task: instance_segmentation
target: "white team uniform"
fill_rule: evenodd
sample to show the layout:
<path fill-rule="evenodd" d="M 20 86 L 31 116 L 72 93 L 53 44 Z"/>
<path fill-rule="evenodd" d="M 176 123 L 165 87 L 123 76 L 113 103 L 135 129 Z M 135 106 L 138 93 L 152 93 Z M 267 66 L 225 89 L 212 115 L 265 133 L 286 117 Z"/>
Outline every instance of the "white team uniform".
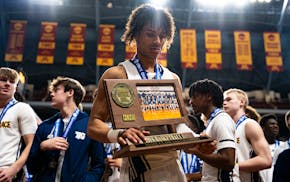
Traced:
<path fill-rule="evenodd" d="M 206 129 L 206 133 L 208 136 L 213 138 L 217 140 L 217 148 L 215 152 L 213 153 L 217 153 L 217 151 L 226 148 L 232 148 L 236 149 L 235 136 L 235 124 L 231 117 L 226 113 L 223 111 L 219 111 L 213 119 L 211 120 Z M 233 171 L 229 173 L 217 168 L 210 165 L 205 162 L 203 162 L 202 173 L 203 174 L 202 181 L 210 182 L 214 182 L 226 180 L 227 179 L 231 181 L 238 182 L 240 181 L 239 176 L 238 165 L 235 165 Z M 236 157 L 237 159 L 237 154 Z"/>
<path fill-rule="evenodd" d="M 28 134 L 35 134 L 37 127 L 36 115 L 32 108 L 27 104 L 22 102 L 18 102 L 10 108 L 9 108 L 1 121 L 0 130 L 0 139 L 1 137 L 0 144 L 0 167 L 8 167 L 12 165 L 16 161 L 20 145 L 21 136 Z M 3 108 L 0 108 L 0 113 L 2 112 Z"/>
<path fill-rule="evenodd" d="M 266 169 L 259 171 L 260 176 L 263 182 L 273 181 L 272 180 L 273 176 L 274 166 L 275 162 L 277 159 L 274 160 L 274 155 L 277 155 L 276 150 L 278 153 L 278 150 L 280 146 L 283 147 L 287 144 L 288 146 L 288 142 L 281 141 L 277 141 L 277 143 L 271 144 L 270 143 L 269 148 L 271 152 L 272 160 L 272 164 L 271 168 Z"/>
<path fill-rule="evenodd" d="M 244 161 L 249 159 L 253 157 L 253 149 L 251 145 L 248 141 L 245 134 L 245 127 L 246 123 L 251 122 L 256 122 L 255 120 L 248 118 L 242 122 L 238 127 L 236 130 L 237 152 L 238 150 L 238 161 Z M 250 182 L 254 181 L 254 173 L 240 171 L 239 176 L 240 174 L 240 180 L 243 182 Z"/>

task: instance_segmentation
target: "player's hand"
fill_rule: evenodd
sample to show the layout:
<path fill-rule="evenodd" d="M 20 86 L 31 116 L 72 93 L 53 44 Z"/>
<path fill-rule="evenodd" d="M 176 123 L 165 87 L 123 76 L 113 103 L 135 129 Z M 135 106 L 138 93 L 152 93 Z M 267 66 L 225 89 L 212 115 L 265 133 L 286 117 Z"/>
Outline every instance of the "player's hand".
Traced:
<path fill-rule="evenodd" d="M 211 141 L 213 142 L 209 142 L 201 143 L 199 148 L 200 152 L 204 153 L 205 154 L 209 154 L 213 153 L 216 149 L 217 141 L 215 140 Z M 205 134 L 207 133 L 202 132 L 200 135 L 202 137 L 209 137 Z"/>
<path fill-rule="evenodd" d="M 123 158 L 119 158 L 113 159 L 112 157 L 108 157 L 107 160 L 107 164 L 111 167 L 115 167 L 120 168 L 121 167 L 122 159 Z"/>
<path fill-rule="evenodd" d="M 41 150 L 61 150 L 66 151 L 68 149 L 69 145 L 69 143 L 67 142 L 65 138 L 61 137 L 56 137 L 54 138 L 48 139 L 43 141 L 40 145 Z"/>
<path fill-rule="evenodd" d="M 0 168 L 0 182 L 11 182 L 13 177 L 15 176 L 15 171 L 14 173 L 15 169 L 14 171 L 11 167 L 9 168 Z"/>
<path fill-rule="evenodd" d="M 183 150 L 187 153 L 192 153 L 198 155 L 201 153 L 204 154 L 209 154 L 213 153 L 216 149 L 217 142 L 218 141 L 214 140 L 211 142 L 207 142 L 196 144 L 191 148 L 190 148 Z M 200 136 L 203 137 L 208 137 L 205 133 L 201 133 Z"/>
<path fill-rule="evenodd" d="M 213 153 L 216 149 L 217 141 L 215 140 L 211 142 L 209 142 L 201 143 L 199 148 L 200 152 L 205 154 L 209 154 Z"/>
<path fill-rule="evenodd" d="M 149 135 L 151 133 L 148 131 L 142 130 L 142 131 L 136 128 L 130 128 L 126 130 L 122 133 L 121 134 L 118 138 L 118 143 L 119 141 L 120 145 L 124 145 L 128 144 L 127 139 L 130 142 L 135 143 L 133 144 L 137 143 L 141 143 L 145 142 L 145 135 Z"/>

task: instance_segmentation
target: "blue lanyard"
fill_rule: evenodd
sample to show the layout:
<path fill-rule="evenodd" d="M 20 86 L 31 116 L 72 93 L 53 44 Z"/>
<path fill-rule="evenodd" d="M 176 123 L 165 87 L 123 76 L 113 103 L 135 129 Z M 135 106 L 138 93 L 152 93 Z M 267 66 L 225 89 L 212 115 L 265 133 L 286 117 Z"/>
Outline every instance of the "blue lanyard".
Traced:
<path fill-rule="evenodd" d="M 221 111 L 221 109 L 217 108 L 216 108 L 211 112 L 210 117 L 208 120 L 207 126 L 209 126 L 210 122 L 214 119 L 215 116 L 216 118 L 217 113 Z"/>
<path fill-rule="evenodd" d="M 130 60 L 135 66 L 137 69 L 141 78 L 144 79 L 148 80 L 148 76 L 146 70 L 145 70 L 137 56 L 136 54 L 133 59 Z M 156 63 L 154 68 L 155 74 L 155 79 L 161 79 L 161 78 L 163 74 L 163 70 L 159 64 L 157 63 Z"/>
<path fill-rule="evenodd" d="M 4 116 L 8 110 L 9 109 L 18 102 L 17 100 L 13 98 L 14 99 L 12 99 L 7 103 L 9 104 L 6 104 L 1 113 L 0 117 L 0 121 L 1 123 Z"/>
<path fill-rule="evenodd" d="M 70 119 L 67 127 L 66 128 L 62 137 L 65 138 L 67 138 L 67 135 L 69 131 L 70 130 L 72 125 L 75 121 L 80 111 L 78 110 L 80 109 L 76 109 L 73 113 Z M 53 135 L 54 137 L 58 136 L 60 127 L 61 120 L 59 117 L 55 123 L 54 127 L 55 129 Z"/>
<path fill-rule="evenodd" d="M 188 166 L 188 156 L 183 150 L 181 153 L 181 161 L 184 172 L 184 173 L 188 174 L 190 173 L 199 172 L 200 170 L 199 158 L 196 155 L 192 154 L 191 155 L 191 159 L 190 166 Z"/>
<path fill-rule="evenodd" d="M 279 140 L 275 140 L 275 147 L 276 149 L 279 145 L 280 147 L 280 143 Z"/>
<path fill-rule="evenodd" d="M 290 149 L 290 137 L 288 140 L 288 146 Z"/>
<path fill-rule="evenodd" d="M 199 161 L 196 155 L 192 154 L 191 156 L 192 158 L 190 166 L 189 173 L 192 173 L 200 171 L 199 170 L 198 164 L 196 164 L 200 162 Z"/>
<path fill-rule="evenodd" d="M 236 130 L 240 124 L 247 119 L 246 115 L 242 115 L 237 122 L 236 126 Z"/>
<path fill-rule="evenodd" d="M 113 151 L 112 153 L 113 149 L 112 144 L 108 143 L 107 143 L 103 146 L 105 147 L 105 151 L 107 155 L 112 155 Z"/>
<path fill-rule="evenodd" d="M 61 120 L 62 119 L 58 118 L 54 125 L 54 128 L 53 137 L 55 137 L 59 136 L 59 133 Z"/>
<path fill-rule="evenodd" d="M 181 161 L 184 172 L 184 173 L 188 174 L 188 158 L 186 153 L 182 151 L 181 154 Z"/>

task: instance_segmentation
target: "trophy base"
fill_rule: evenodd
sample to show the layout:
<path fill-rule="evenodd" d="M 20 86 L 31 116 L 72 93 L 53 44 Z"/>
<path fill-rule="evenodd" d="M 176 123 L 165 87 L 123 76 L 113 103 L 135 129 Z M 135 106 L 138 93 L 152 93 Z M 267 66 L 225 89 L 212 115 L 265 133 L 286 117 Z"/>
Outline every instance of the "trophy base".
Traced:
<path fill-rule="evenodd" d="M 202 137 L 192 137 L 190 138 L 185 139 L 187 140 L 179 141 L 175 140 L 171 141 L 163 141 L 154 143 L 150 143 L 138 144 L 136 145 L 131 143 L 123 147 L 119 150 L 114 153 L 113 158 L 121 158 L 135 156 L 147 154 L 151 154 L 158 153 L 166 152 L 172 150 L 178 150 L 182 149 L 191 148 L 200 143 L 212 142 L 213 140 L 212 138 Z"/>

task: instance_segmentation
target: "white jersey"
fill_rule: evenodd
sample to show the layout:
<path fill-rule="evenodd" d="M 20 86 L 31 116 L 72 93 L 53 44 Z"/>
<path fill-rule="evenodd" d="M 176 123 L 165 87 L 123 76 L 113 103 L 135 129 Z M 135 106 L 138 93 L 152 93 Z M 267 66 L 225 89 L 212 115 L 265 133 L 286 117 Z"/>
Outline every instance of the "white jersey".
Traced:
<path fill-rule="evenodd" d="M 276 147 L 275 153 L 274 151 L 272 162 L 274 166 L 276 162 L 280 153 L 289 148 L 290 148 L 290 139 L 289 137 L 288 141 L 283 141 L 285 142 L 280 141 L 280 145 L 279 145 L 277 149 Z"/>
<path fill-rule="evenodd" d="M 165 181 L 170 182 L 177 182 L 187 181 L 185 176 L 178 157 L 177 151 L 171 151 L 162 153 L 154 154 L 150 154 L 141 156 L 138 160 L 138 168 L 146 168 L 148 169 L 144 174 L 140 180 L 144 181 L 153 182 Z M 123 158 L 123 163 L 122 163 L 120 179 L 121 181 L 128 182 L 129 180 L 129 175 L 134 175 L 138 174 L 132 165 L 132 161 L 135 159 L 129 158 Z M 125 61 L 119 64 L 125 68 L 127 75 L 128 79 L 141 79 L 140 75 L 134 64 L 129 61 Z M 152 133 L 166 133 L 166 127 L 151 127 L 145 128 Z M 162 66 L 163 72 L 162 79 L 174 79 L 173 74 L 166 68 Z M 177 127 L 177 132 L 192 131 L 185 124 L 182 124 Z M 151 80 L 155 75 L 149 73 L 148 76 Z M 129 171 L 133 169 L 133 174 Z"/>
<path fill-rule="evenodd" d="M 208 136 L 213 138 L 217 140 L 217 148 L 215 152 L 213 153 L 217 153 L 220 150 L 226 148 L 232 148 L 236 149 L 235 136 L 235 124 L 231 117 L 226 113 L 223 111 L 219 111 L 216 115 L 210 122 L 206 129 L 206 133 Z M 225 180 L 230 181 L 239 182 L 239 176 L 238 165 L 235 165 L 235 166 L 232 172 L 223 171 L 223 170 L 217 168 L 210 165 L 205 162 L 203 162 L 202 173 L 203 174 L 202 181 L 211 182 L 223 181 Z"/>
<path fill-rule="evenodd" d="M 35 134 L 37 127 L 37 123 L 35 113 L 31 107 L 27 103 L 19 102 L 9 108 L 1 121 L 0 130 L 0 139 L 1 137 L 0 144 L 0 167 L 8 167 L 12 165 L 17 159 L 18 154 L 20 147 L 20 142 L 21 136 L 28 134 Z M 0 113 L 2 112 L 3 108 L 0 108 Z"/>
<path fill-rule="evenodd" d="M 249 122 L 256 122 L 255 120 L 248 118 L 247 118 L 240 124 L 236 130 L 236 137 L 238 156 L 238 161 L 244 161 L 249 159 L 253 157 L 254 153 L 253 149 L 246 137 L 245 130 L 245 125 Z M 240 171 L 239 176 L 240 174 L 240 180 L 243 182 L 249 182 L 254 181 L 255 175 L 258 175 L 258 173 L 252 173 L 248 172 Z"/>
<path fill-rule="evenodd" d="M 277 155 L 278 150 L 280 146 L 285 146 L 287 144 L 288 146 L 288 142 L 280 141 L 277 140 L 274 144 L 269 144 L 269 148 L 271 152 L 272 160 L 272 164 L 271 168 L 266 169 L 259 171 L 260 176 L 263 182 L 267 182 L 269 181 L 271 182 L 273 177 L 273 173 L 275 161 L 278 159 L 274 160 L 273 157 L 274 159 L 274 155 Z"/>

